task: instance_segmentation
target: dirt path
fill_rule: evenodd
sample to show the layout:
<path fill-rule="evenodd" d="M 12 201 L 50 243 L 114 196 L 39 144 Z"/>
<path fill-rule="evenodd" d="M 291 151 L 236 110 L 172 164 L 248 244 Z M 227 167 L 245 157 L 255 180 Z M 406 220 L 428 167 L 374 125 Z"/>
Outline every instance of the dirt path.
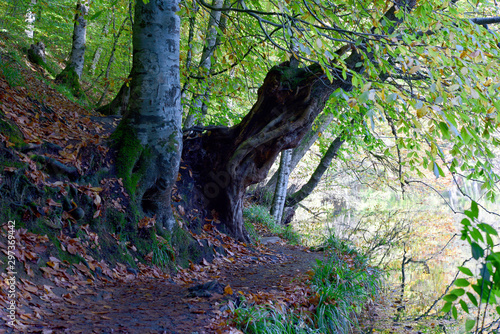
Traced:
<path fill-rule="evenodd" d="M 194 296 L 188 288 L 193 285 L 179 284 L 170 279 L 138 279 L 123 283 L 114 282 L 86 289 L 81 295 L 70 303 L 66 301 L 42 306 L 45 316 L 43 320 L 32 325 L 30 332 L 57 333 L 187 333 L 211 333 L 216 331 L 207 327 L 211 320 L 230 299 L 235 300 L 238 291 L 254 293 L 281 293 L 294 284 L 294 279 L 311 269 L 316 259 L 323 259 L 323 253 L 310 253 L 299 247 L 284 245 L 271 245 L 268 252 L 264 253 L 267 263 L 246 261 L 237 261 L 213 273 L 209 278 L 216 280 L 224 287 L 230 286 L 234 293 L 231 297 L 221 291 L 211 292 L 211 297 Z"/>

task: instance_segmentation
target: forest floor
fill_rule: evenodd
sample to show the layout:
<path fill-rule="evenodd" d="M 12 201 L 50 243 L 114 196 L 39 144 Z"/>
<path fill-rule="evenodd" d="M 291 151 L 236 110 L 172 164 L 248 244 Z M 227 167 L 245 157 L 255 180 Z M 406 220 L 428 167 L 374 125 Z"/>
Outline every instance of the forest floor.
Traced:
<path fill-rule="evenodd" d="M 237 296 L 244 296 L 248 299 L 266 299 L 270 297 L 275 301 L 286 298 L 291 298 L 290 290 L 297 291 L 306 272 L 310 270 L 316 259 L 323 259 L 323 252 L 309 252 L 300 247 L 281 244 L 270 245 L 268 250 L 261 253 L 260 257 L 267 260 L 253 262 L 237 261 L 216 270 L 209 263 L 205 268 L 211 268 L 212 273 L 208 275 L 209 282 L 218 282 L 211 286 L 199 289 L 197 293 L 188 288 L 194 284 L 180 284 L 178 279 L 150 278 L 135 277 L 127 281 L 117 281 L 97 284 L 83 289 L 79 297 L 45 303 L 38 308 L 38 312 L 42 315 L 42 319 L 31 323 L 26 329 L 29 332 L 56 333 L 173 333 L 242 333 L 224 321 L 228 303 L 237 304 Z"/>

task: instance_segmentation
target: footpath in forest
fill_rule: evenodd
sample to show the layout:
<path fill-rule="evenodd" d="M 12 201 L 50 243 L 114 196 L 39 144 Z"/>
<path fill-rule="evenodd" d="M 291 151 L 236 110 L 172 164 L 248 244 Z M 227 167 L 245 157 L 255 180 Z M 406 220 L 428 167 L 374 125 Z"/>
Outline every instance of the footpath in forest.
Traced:
<path fill-rule="evenodd" d="M 228 304 L 236 305 L 240 295 L 249 300 L 267 302 L 293 298 L 303 288 L 297 285 L 300 278 L 310 267 L 314 260 L 323 256 L 319 253 L 308 253 L 301 249 L 282 244 L 271 246 L 269 252 L 261 256 L 262 260 L 257 259 L 251 262 L 236 261 L 219 269 L 211 264 L 192 268 L 200 274 L 207 270 L 208 282 L 195 284 L 182 284 L 173 279 L 134 278 L 128 281 L 104 284 L 85 289 L 81 295 L 70 303 L 63 301 L 46 305 L 41 308 L 45 321 L 37 322 L 32 326 L 32 330 L 43 329 L 42 333 L 58 332 L 70 330 L 71 333 L 180 333 L 242 333 L 226 323 L 226 318 L 230 316 Z"/>
<path fill-rule="evenodd" d="M 321 252 L 312 252 L 300 246 L 290 246 L 277 238 L 270 238 L 277 243 L 267 245 L 248 246 L 212 230 L 197 236 L 197 240 L 205 240 L 225 250 L 228 255 L 216 257 L 212 263 L 191 264 L 190 268 L 182 269 L 174 276 L 148 270 L 135 271 L 129 269 L 120 273 L 117 279 L 107 279 L 102 277 L 92 280 L 81 277 L 69 277 L 66 273 L 67 266 L 60 262 L 53 263 L 49 271 L 53 282 L 64 280 L 71 282 L 66 289 L 24 279 L 19 287 L 21 294 L 27 298 L 23 301 L 25 314 L 21 315 L 22 323 L 15 329 L 0 329 L 0 333 L 10 333 L 20 331 L 31 333 L 217 333 L 243 333 L 231 325 L 231 312 L 243 298 L 248 302 L 257 304 L 280 303 L 287 306 L 308 304 L 310 291 L 306 283 L 312 266 L 325 255 Z M 86 270 L 82 267 L 78 276 Z"/>

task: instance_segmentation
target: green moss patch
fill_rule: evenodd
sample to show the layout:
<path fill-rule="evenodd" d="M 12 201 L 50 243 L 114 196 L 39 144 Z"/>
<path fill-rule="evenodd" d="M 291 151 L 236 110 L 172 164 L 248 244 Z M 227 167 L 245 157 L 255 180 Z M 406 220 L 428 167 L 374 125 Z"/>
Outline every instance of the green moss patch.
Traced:
<path fill-rule="evenodd" d="M 63 85 L 70 89 L 71 93 L 78 98 L 79 98 L 85 95 L 80 85 L 79 78 L 75 70 L 72 66 L 67 66 L 61 73 L 56 76 L 55 82 L 59 84 Z"/>

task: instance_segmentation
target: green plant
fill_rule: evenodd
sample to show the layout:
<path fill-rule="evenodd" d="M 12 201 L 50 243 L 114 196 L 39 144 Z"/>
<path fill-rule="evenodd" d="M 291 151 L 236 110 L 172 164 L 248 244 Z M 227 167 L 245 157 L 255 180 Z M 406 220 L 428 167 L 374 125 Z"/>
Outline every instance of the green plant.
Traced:
<path fill-rule="evenodd" d="M 267 305 L 261 306 L 240 307 L 234 310 L 235 317 L 235 321 L 239 324 L 241 329 L 247 333 L 258 334 L 262 333 L 271 334 L 277 334 L 281 333 L 292 334 L 305 334 L 320 333 L 320 329 L 315 329 L 310 327 L 308 319 L 304 319 L 283 306 L 279 305 Z"/>
<path fill-rule="evenodd" d="M 153 238 L 153 246 L 152 263 L 162 268 L 167 268 L 175 259 L 175 253 L 172 247 L 167 240 L 161 237 L 157 236 Z"/>
<path fill-rule="evenodd" d="M 24 80 L 18 67 L 20 63 L 20 59 L 18 57 L 15 53 L 10 53 L 6 56 L 0 57 L 0 75 L 5 78 L 5 79 L 11 87 L 24 86 Z M 5 60 L 8 58 L 10 61 Z"/>
<path fill-rule="evenodd" d="M 243 210 L 243 217 L 253 224 L 258 223 L 262 224 L 270 228 L 276 225 L 273 220 L 271 214 L 270 216 L 269 210 L 266 206 L 258 205 L 254 205 L 249 207 L 248 207 Z"/>
<path fill-rule="evenodd" d="M 362 307 L 367 300 L 377 296 L 380 284 L 380 273 L 375 269 L 368 266 L 368 259 L 360 255 L 346 244 L 342 242 L 334 242 L 332 237 L 329 244 L 329 258 L 325 261 L 318 261 L 314 269 L 315 273 L 312 282 L 313 289 L 319 296 L 319 303 L 316 311 L 315 322 L 322 332 L 335 333 L 349 333 L 357 324 L 356 315 L 360 313 Z"/>
<path fill-rule="evenodd" d="M 253 205 L 243 210 L 243 216 L 245 219 L 245 226 L 252 237 L 257 236 L 253 224 L 261 224 L 268 228 L 270 232 L 279 236 L 284 239 L 288 239 L 290 243 L 295 244 L 300 244 L 301 239 L 299 234 L 293 230 L 292 226 L 288 225 L 287 226 L 276 224 L 273 219 L 269 212 L 269 208 L 265 206 L 261 205 Z"/>
<path fill-rule="evenodd" d="M 496 319 L 500 313 L 500 270 L 500 252 L 494 249 L 498 242 L 499 236 L 497 230 L 488 224 L 479 222 L 479 211 L 478 204 L 472 201 L 470 210 L 466 210 L 464 213 L 467 217 L 461 221 L 462 226 L 461 239 L 467 241 L 471 248 L 472 257 L 476 262 L 476 267 L 481 268 L 474 273 L 470 268 L 463 266 L 458 267 L 459 271 L 464 274 L 467 278 L 459 278 L 454 281 L 455 288 L 443 297 L 445 304 L 441 311 L 446 313 L 451 312 L 454 318 L 458 319 L 458 309 L 456 303 L 460 304 L 460 308 L 467 314 L 471 315 L 465 322 L 465 328 L 466 332 L 481 333 L 492 331 L 493 318 L 490 318 L 489 309 L 493 308 L 497 314 Z M 469 302 L 475 308 L 472 313 Z"/>
<path fill-rule="evenodd" d="M 259 241 L 259 236 L 256 231 L 255 227 L 250 221 L 246 220 L 244 220 L 244 224 L 245 228 L 249 234 L 252 240 L 257 241 Z"/>
<path fill-rule="evenodd" d="M 314 275 L 310 283 L 313 295 L 317 296 L 316 304 L 316 311 L 311 317 L 305 316 L 294 309 L 280 304 L 272 303 L 264 305 L 248 305 L 244 300 L 241 307 L 234 310 L 234 320 L 240 329 L 248 333 L 331 333 L 350 333 L 357 325 L 357 316 L 361 311 L 363 305 L 371 298 L 377 297 L 380 286 L 380 272 L 368 265 L 368 259 L 341 241 L 335 242 L 333 236 L 328 246 L 329 258 L 323 262 L 318 260 L 314 268 Z"/>

